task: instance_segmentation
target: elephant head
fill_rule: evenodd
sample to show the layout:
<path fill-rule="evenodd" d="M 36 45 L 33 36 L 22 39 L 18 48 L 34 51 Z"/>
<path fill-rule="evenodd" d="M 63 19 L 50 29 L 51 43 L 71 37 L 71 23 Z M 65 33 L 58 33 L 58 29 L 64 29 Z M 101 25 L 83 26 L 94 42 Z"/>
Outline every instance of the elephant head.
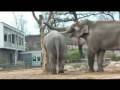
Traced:
<path fill-rule="evenodd" d="M 73 24 L 68 28 L 65 29 L 67 30 L 61 33 L 70 33 L 71 34 L 70 37 L 78 37 L 76 38 L 84 37 L 84 36 L 89 34 L 89 25 L 93 24 L 92 23 L 92 22 L 88 20 L 83 20 L 85 21 L 77 22 Z"/>
<path fill-rule="evenodd" d="M 78 38 L 83 37 L 84 37 L 84 36 L 89 34 L 89 26 L 94 24 L 93 23 L 93 22 L 89 20 L 85 19 L 87 20 L 84 20 L 80 22 L 76 22 L 70 26 L 68 27 L 58 28 L 50 26 L 48 23 L 44 23 L 52 30 L 56 30 L 59 31 L 64 34 L 67 33 L 69 33 L 71 38 L 74 37 Z"/>

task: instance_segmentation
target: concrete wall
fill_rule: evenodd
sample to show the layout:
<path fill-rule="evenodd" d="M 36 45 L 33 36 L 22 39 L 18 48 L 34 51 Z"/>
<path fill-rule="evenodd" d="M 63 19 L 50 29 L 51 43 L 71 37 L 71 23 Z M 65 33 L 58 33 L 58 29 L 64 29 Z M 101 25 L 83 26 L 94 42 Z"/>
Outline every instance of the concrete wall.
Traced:
<path fill-rule="evenodd" d="M 0 64 L 14 64 L 14 54 L 15 52 L 13 50 L 1 49 L 0 50 Z M 11 53 L 11 57 L 10 55 Z"/>
<path fill-rule="evenodd" d="M 24 54 L 20 54 L 21 58 L 26 66 L 32 66 L 32 54 L 30 53 L 26 53 Z"/>
<path fill-rule="evenodd" d="M 4 46 L 4 40 L 3 29 L 3 25 L 4 24 L 0 23 L 0 48 L 3 48 Z"/>
<path fill-rule="evenodd" d="M 31 51 L 21 52 L 20 55 L 20 59 L 22 59 L 24 61 L 25 65 L 29 66 L 33 66 L 33 64 L 37 64 L 34 66 L 40 66 L 41 64 L 40 63 L 42 62 L 41 55 L 41 51 L 40 50 L 38 51 Z M 36 62 L 33 62 L 33 57 L 35 56 L 36 57 L 40 57 L 40 61 Z"/>

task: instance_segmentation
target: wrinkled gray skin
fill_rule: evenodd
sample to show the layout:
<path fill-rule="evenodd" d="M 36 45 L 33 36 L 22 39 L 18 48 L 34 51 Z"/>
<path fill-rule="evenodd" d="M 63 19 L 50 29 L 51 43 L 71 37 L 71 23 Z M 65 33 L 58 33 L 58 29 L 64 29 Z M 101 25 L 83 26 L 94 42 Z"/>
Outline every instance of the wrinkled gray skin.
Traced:
<path fill-rule="evenodd" d="M 88 47 L 88 59 L 89 71 L 93 72 L 94 70 L 94 60 L 96 55 L 97 57 L 98 70 L 96 70 L 100 72 L 104 71 L 103 68 L 103 66 L 104 54 L 106 50 L 120 50 L 120 22 L 94 22 L 87 20 L 81 22 L 78 22 L 72 25 L 67 31 L 63 32 L 64 33 L 71 33 L 71 37 L 83 38 L 87 41 Z"/>
<path fill-rule="evenodd" d="M 65 40 L 63 35 L 57 31 L 54 30 L 52 31 L 46 35 L 44 39 L 45 45 L 45 47 L 47 51 L 48 55 L 48 60 L 49 58 L 48 63 L 48 72 L 51 72 L 53 74 L 60 73 L 64 73 L 64 56 L 66 48 L 65 45 L 65 41 L 63 40 Z M 58 71 L 57 69 L 58 66 Z"/>

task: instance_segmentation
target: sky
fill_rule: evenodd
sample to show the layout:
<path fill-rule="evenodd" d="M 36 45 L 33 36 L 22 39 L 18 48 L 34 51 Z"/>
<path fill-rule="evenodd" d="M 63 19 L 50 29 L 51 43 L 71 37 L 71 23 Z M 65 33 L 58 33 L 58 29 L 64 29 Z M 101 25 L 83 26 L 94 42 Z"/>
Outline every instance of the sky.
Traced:
<path fill-rule="evenodd" d="M 37 24 L 33 17 L 31 12 L 18 12 L 16 13 L 15 11 L 15 15 L 18 15 L 23 14 L 24 19 L 25 17 L 26 22 L 26 26 L 25 33 L 28 34 L 39 34 L 39 29 L 34 27 L 37 25 Z M 12 26 L 16 27 L 16 22 L 15 17 L 13 13 L 14 12 L 0 12 L 0 22 L 4 22 Z"/>
<path fill-rule="evenodd" d="M 26 27 L 25 31 L 25 34 L 28 34 L 26 35 L 31 34 L 35 34 L 33 35 L 39 34 L 39 28 L 36 27 L 38 27 L 37 24 L 32 15 L 32 12 L 29 12 L 26 11 L 22 12 L 18 12 L 16 13 L 15 11 L 15 15 L 19 15 L 22 14 L 23 16 L 24 19 L 25 17 L 26 24 L 25 29 Z M 0 12 L 0 22 L 4 22 L 12 26 L 16 27 L 16 22 L 15 17 L 13 13 L 14 12 L 8 12 L 4 11 L 6 12 Z M 93 16 L 89 17 L 90 20 L 97 20 L 97 18 Z M 40 13 L 36 12 L 37 18 L 39 14 L 42 14 L 39 12 Z M 117 13 L 115 16 L 116 20 L 118 19 Z M 67 23 L 66 26 L 70 25 L 72 23 Z"/>

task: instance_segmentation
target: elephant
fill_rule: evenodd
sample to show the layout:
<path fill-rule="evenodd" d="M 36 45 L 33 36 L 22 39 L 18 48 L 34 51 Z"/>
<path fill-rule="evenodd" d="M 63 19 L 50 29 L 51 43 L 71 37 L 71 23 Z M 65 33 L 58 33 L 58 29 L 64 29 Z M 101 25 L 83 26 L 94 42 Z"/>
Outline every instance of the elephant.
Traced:
<path fill-rule="evenodd" d="M 53 74 L 64 73 L 64 64 L 65 60 L 64 62 L 66 48 L 65 39 L 63 35 L 57 31 L 53 30 L 54 31 L 50 31 L 44 38 L 44 46 L 46 50 L 48 57 L 47 55 L 48 59 L 48 67 L 47 65 L 48 69 L 48 73 L 49 72 Z"/>
<path fill-rule="evenodd" d="M 83 50 L 84 46 L 82 46 L 86 44 L 86 42 L 83 38 L 79 38 L 79 39 L 75 37 L 72 37 L 71 40 L 74 45 L 78 45 L 78 49 L 80 50 L 78 50 L 80 55 L 80 59 L 83 58 L 85 58 L 85 54 Z"/>
<path fill-rule="evenodd" d="M 62 33 L 71 33 L 71 37 L 75 37 L 79 39 L 82 38 L 84 38 L 86 40 L 88 47 L 88 62 L 89 70 L 90 72 L 94 72 L 95 71 L 94 68 L 94 60 L 96 55 L 97 58 L 98 72 L 102 72 L 104 71 L 103 67 L 104 55 L 106 50 L 120 50 L 120 22 L 118 21 L 93 21 L 86 19 L 80 22 L 76 22 L 71 25 L 72 26 L 62 28 L 62 31 L 64 28 L 64 32 L 63 30 Z M 58 30 L 57 28 L 54 29 Z M 60 28 L 59 29 L 60 31 Z"/>

